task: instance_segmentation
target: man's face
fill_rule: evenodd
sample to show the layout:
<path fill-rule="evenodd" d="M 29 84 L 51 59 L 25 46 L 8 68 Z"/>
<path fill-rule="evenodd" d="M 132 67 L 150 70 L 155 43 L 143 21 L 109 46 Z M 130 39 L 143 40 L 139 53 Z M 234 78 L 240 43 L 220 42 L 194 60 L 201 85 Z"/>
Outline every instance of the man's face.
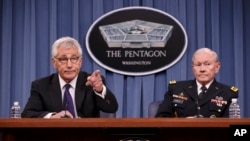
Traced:
<path fill-rule="evenodd" d="M 218 72 L 220 68 L 220 64 L 212 54 L 208 52 L 201 52 L 194 57 L 192 67 L 193 72 L 195 77 L 197 81 L 204 85 L 208 83 L 212 80 L 213 80 L 215 76 Z"/>
<path fill-rule="evenodd" d="M 80 71 L 81 66 L 82 62 L 82 57 L 80 56 L 76 47 L 70 48 L 59 47 L 57 55 L 53 58 L 52 57 L 52 62 L 55 69 L 57 69 L 57 70 L 60 75 L 66 82 L 70 82 L 72 80 L 77 76 Z"/>

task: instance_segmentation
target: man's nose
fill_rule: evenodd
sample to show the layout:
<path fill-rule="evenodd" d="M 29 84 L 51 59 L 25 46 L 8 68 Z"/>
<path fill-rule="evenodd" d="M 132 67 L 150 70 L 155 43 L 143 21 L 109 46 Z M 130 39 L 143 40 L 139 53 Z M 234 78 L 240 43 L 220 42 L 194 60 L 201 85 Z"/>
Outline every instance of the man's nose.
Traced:
<path fill-rule="evenodd" d="M 69 57 L 66 64 L 68 65 L 66 66 L 72 66 L 73 63 L 71 61 Z"/>

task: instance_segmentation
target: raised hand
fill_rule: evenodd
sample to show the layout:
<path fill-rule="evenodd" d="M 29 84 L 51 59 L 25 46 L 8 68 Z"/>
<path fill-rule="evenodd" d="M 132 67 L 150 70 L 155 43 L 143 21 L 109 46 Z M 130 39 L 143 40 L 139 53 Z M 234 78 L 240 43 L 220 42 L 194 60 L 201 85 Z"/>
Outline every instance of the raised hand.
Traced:
<path fill-rule="evenodd" d="M 98 70 L 94 71 L 90 76 L 88 76 L 86 84 L 86 86 L 92 86 L 95 91 L 99 93 L 101 93 L 103 89 L 103 82 L 100 74 L 100 70 Z"/>

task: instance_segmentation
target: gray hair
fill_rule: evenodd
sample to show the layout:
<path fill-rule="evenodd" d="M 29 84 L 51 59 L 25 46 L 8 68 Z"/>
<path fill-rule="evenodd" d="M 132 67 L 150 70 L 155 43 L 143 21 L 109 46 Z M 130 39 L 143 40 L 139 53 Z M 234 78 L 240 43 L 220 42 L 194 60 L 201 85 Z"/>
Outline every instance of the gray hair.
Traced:
<path fill-rule="evenodd" d="M 217 53 L 209 48 L 203 47 L 204 48 L 200 48 L 194 52 L 196 53 L 193 54 L 192 61 L 193 63 L 194 61 L 194 57 L 198 54 L 204 52 L 210 53 L 213 57 L 214 56 L 216 62 L 220 62 L 219 61 Z"/>
<path fill-rule="evenodd" d="M 60 38 L 53 43 L 52 47 L 51 56 L 52 58 L 56 56 L 58 51 L 59 46 L 60 47 L 69 48 L 76 47 L 78 50 L 79 55 L 82 56 L 82 49 L 79 43 L 76 39 L 69 37 L 62 37 Z"/>

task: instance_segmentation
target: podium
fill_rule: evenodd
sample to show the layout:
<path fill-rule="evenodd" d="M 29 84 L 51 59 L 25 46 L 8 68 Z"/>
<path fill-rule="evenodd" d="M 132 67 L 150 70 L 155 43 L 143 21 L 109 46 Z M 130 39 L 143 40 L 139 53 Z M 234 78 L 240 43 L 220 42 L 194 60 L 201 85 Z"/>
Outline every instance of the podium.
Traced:
<path fill-rule="evenodd" d="M 168 141 L 177 140 L 194 141 L 198 140 L 207 141 L 215 141 L 230 140 L 230 125 L 250 125 L 250 118 L 231 119 L 227 118 L 156 118 L 93 118 L 71 119 L 49 119 L 27 118 L 23 118 L 21 119 L 0 119 L 0 141 L 65 141 L 162 141 L 160 140 Z"/>

